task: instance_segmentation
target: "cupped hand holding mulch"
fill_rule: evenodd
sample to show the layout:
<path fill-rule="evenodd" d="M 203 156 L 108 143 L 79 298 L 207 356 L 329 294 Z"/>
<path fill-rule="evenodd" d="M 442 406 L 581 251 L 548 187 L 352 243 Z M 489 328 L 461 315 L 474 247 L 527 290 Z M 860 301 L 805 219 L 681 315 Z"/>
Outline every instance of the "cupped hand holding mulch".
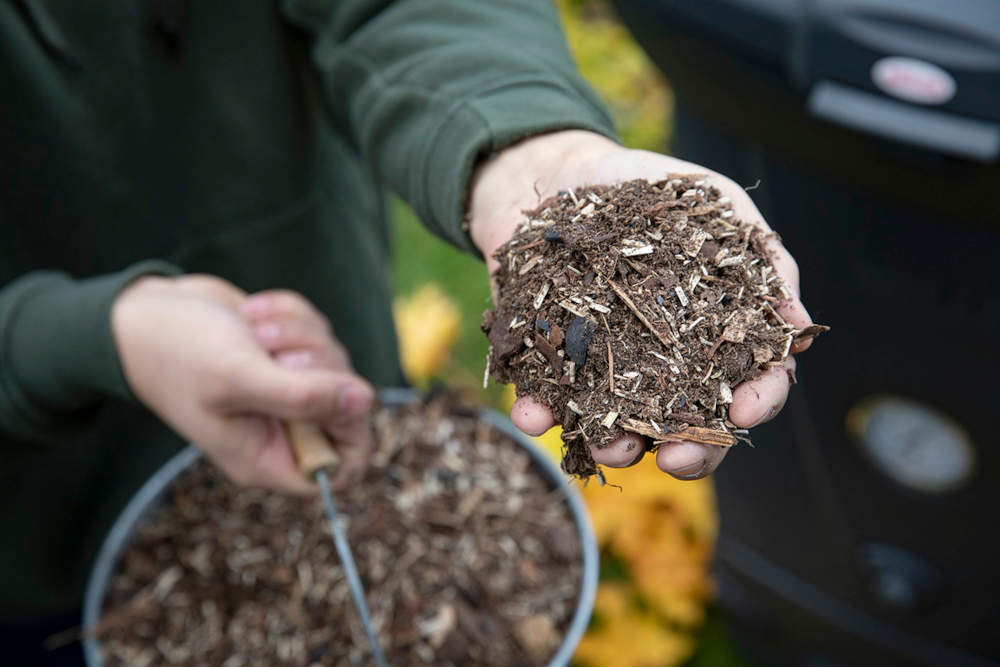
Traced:
<path fill-rule="evenodd" d="M 566 472 L 585 478 L 599 473 L 599 464 L 619 467 L 637 462 L 647 450 L 655 449 L 659 468 L 683 480 L 710 474 L 733 444 L 748 439 L 748 428 L 770 419 L 782 408 L 795 375 L 794 353 L 803 351 L 824 327 L 813 324 L 799 297 L 797 266 L 740 186 L 699 166 L 649 152 L 628 150 L 587 132 L 561 132 L 526 141 L 483 166 L 473 192 L 470 232 L 487 259 L 494 281 L 495 308 L 483 315 L 491 346 L 487 370 L 497 381 L 515 383 L 519 397 L 510 416 L 521 429 L 535 435 L 560 422 L 566 447 L 563 463 Z M 496 196 L 502 182 L 507 181 L 507 198 Z M 530 182 L 531 196 L 519 194 Z M 493 186 L 484 191 L 483 178 Z"/>

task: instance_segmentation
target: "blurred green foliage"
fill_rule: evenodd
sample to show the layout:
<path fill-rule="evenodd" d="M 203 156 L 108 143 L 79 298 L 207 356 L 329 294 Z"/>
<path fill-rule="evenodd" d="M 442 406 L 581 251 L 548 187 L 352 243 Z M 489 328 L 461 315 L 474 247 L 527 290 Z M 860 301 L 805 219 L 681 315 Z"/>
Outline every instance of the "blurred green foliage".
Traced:
<path fill-rule="evenodd" d="M 482 312 L 491 306 L 488 276 L 483 262 L 478 258 L 461 251 L 439 239 L 422 226 L 409 208 L 398 198 L 392 197 L 390 210 L 394 229 L 394 287 L 396 295 L 408 295 L 425 283 L 435 283 L 456 302 L 462 313 L 459 337 L 452 351 L 451 360 L 443 370 L 447 375 L 439 378 L 449 384 L 471 388 L 480 387 L 488 346 L 486 338 L 479 327 Z M 495 406 L 499 406 L 502 390 L 494 382 L 484 400 Z"/>
<path fill-rule="evenodd" d="M 556 3 L 560 10 L 569 46 L 579 68 L 610 110 L 623 143 L 628 147 L 665 152 L 670 138 L 673 99 L 670 89 L 663 77 L 615 16 L 605 0 L 558 0 Z"/>

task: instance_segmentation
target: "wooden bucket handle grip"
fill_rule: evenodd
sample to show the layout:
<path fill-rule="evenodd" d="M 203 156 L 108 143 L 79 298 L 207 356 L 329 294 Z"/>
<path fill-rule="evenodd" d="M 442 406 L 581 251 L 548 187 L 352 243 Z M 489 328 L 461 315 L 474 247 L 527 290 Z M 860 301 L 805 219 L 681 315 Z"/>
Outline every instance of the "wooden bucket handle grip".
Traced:
<path fill-rule="evenodd" d="M 303 421 L 292 421 L 287 423 L 287 432 L 295 453 L 299 467 L 303 474 L 312 479 L 317 471 L 321 469 L 326 470 L 330 477 L 334 476 L 339 468 L 341 461 L 331 442 L 323 431 L 317 424 Z"/>

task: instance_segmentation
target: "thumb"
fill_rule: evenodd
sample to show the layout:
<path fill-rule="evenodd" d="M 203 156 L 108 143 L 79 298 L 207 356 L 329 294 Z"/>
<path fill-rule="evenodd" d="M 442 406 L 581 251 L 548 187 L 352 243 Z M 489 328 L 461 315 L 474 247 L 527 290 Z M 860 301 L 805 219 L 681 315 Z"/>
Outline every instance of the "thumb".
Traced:
<path fill-rule="evenodd" d="M 237 410 L 248 411 L 288 420 L 305 420 L 329 424 L 354 421 L 369 416 L 374 402 L 374 391 L 367 381 L 352 372 L 313 368 L 299 369 L 287 368 L 268 358 L 242 367 L 234 397 Z"/>

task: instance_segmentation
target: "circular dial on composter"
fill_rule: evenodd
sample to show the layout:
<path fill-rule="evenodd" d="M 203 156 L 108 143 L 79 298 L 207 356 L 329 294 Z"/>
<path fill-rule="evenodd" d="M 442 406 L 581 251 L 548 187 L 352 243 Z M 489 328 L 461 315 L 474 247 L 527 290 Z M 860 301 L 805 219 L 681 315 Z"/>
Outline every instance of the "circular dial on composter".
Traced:
<path fill-rule="evenodd" d="M 953 419 L 928 405 L 901 396 L 881 395 L 867 398 L 852 407 L 847 416 L 847 429 L 872 463 L 883 473 L 904 486 L 925 492 L 945 492 L 961 487 L 971 478 L 975 468 L 976 456 L 971 440 L 964 429 Z"/>

